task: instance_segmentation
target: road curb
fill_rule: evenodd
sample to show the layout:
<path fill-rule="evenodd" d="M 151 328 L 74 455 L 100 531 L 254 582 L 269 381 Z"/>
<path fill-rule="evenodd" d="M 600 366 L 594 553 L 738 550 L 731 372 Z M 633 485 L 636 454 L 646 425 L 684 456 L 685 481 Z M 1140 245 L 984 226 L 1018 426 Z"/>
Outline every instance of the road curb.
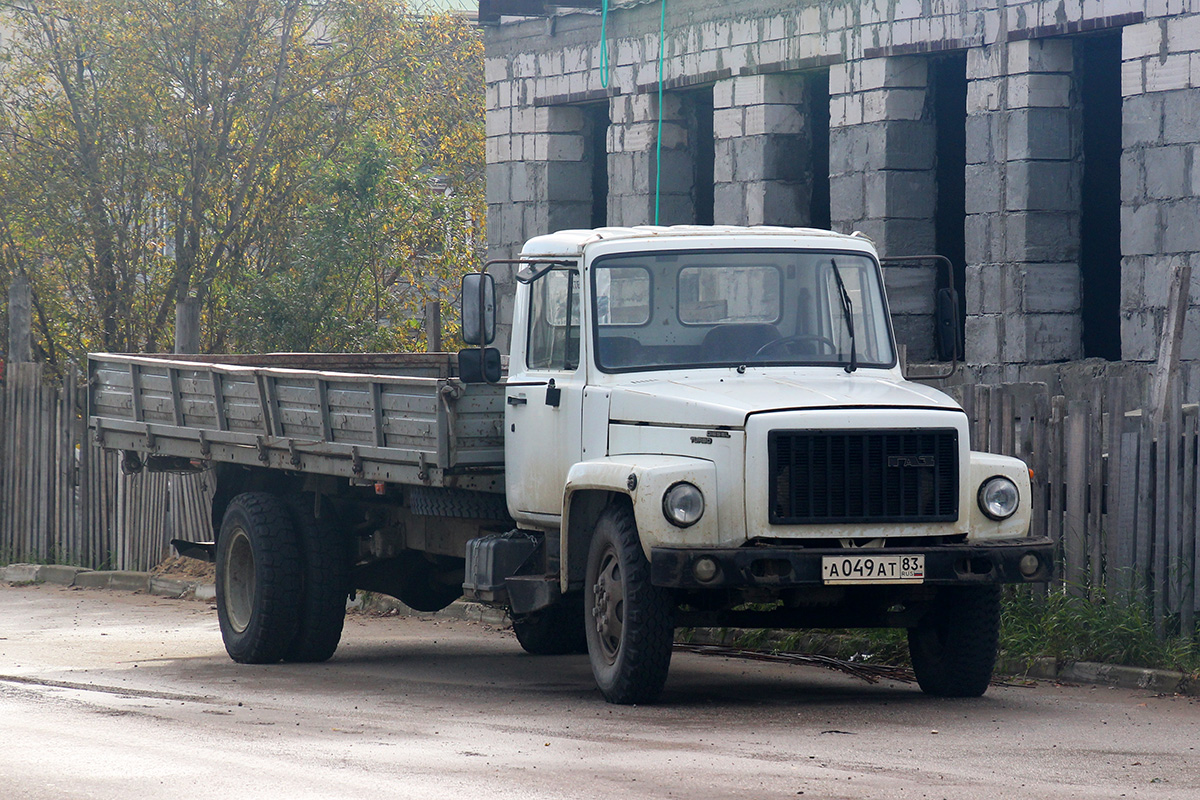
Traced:
<path fill-rule="evenodd" d="M 68 586 L 75 585 L 80 575 L 94 572 L 90 569 L 60 565 L 11 564 L 0 569 L 0 579 L 12 584 L 35 583 L 49 583 Z"/>
<path fill-rule="evenodd" d="M 76 575 L 73 583 L 68 585 L 86 588 L 108 589 L 147 593 L 150 591 L 151 577 L 149 573 L 125 571 L 85 571 Z"/>
<path fill-rule="evenodd" d="M 1162 693 L 1175 693 L 1193 696 L 1200 695 L 1200 686 L 1195 686 L 1185 674 L 1173 671 L 1148 669 L 1088 662 L 1075 662 L 1065 665 L 1059 672 L 1059 680 L 1112 686 L 1117 688 L 1140 689 Z"/>
<path fill-rule="evenodd" d="M 1070 662 L 1059 664 L 1053 658 L 1039 658 L 1030 663 L 1002 659 L 997 665 L 998 674 L 1034 679 L 1105 686 L 1116 688 L 1200 696 L 1200 681 L 1181 672 L 1087 662 Z M 151 575 L 144 572 L 94 570 L 58 565 L 11 564 L 0 569 L 0 580 L 12 584 L 49 583 L 58 585 L 148 593 L 160 596 L 215 602 L 216 592 L 214 584 Z M 505 627 L 511 623 L 506 612 L 474 602 L 458 600 L 439 612 L 419 612 L 386 595 L 364 592 L 348 604 L 348 609 L 362 612 L 460 620 Z M 690 642 L 728 644 L 738 631 L 723 628 L 721 637 L 706 629 L 693 629 Z"/>

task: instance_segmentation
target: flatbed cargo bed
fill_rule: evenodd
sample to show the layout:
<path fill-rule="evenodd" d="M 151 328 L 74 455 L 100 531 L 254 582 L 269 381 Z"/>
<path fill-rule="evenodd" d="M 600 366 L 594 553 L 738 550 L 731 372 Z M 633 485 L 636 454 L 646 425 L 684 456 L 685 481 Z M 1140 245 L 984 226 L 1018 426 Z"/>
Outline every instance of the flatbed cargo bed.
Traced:
<path fill-rule="evenodd" d="M 256 356 L 178 356 L 102 354 L 89 355 L 89 424 L 97 441 L 104 447 L 162 456 L 263 467 L 373 481 L 467 488 L 503 492 L 503 385 L 465 383 L 457 378 L 454 354 L 271 354 Z"/>

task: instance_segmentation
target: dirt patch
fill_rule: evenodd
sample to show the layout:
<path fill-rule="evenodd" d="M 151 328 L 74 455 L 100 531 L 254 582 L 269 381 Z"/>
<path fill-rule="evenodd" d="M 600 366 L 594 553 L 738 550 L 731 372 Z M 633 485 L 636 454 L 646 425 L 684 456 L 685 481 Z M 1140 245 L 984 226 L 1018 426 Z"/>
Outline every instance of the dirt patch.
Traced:
<path fill-rule="evenodd" d="M 208 583 L 215 582 L 215 565 L 205 561 L 182 556 L 175 556 L 165 560 L 151 570 L 151 574 L 156 577 L 185 578 Z"/>

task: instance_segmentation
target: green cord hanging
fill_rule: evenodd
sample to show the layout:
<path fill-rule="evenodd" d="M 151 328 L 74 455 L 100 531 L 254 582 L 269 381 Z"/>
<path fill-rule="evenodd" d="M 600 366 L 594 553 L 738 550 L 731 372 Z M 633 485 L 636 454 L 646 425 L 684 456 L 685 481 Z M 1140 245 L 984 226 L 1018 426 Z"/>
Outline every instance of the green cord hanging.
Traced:
<path fill-rule="evenodd" d="M 609 51 L 607 35 L 608 0 L 602 0 L 602 15 L 600 37 L 599 54 L 601 78 L 601 85 L 604 89 L 608 87 L 609 59 Z"/>
<path fill-rule="evenodd" d="M 658 47 L 658 84 L 657 88 L 658 114 L 656 142 L 654 225 L 659 225 L 660 217 L 661 177 L 661 160 L 663 117 L 664 52 L 665 21 L 667 0 L 662 0 L 661 5 Z"/>

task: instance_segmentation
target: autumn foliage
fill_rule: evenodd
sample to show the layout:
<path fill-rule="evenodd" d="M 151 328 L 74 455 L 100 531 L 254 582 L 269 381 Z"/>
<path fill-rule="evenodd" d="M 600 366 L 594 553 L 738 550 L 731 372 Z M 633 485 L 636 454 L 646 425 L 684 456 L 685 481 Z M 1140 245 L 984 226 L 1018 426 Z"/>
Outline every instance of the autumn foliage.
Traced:
<path fill-rule="evenodd" d="M 23 271 L 33 286 L 36 352 L 56 364 L 91 350 L 137 352 L 171 349 L 176 302 L 195 297 L 201 309 L 202 351 L 409 349 L 422 346 L 421 309 L 429 298 L 450 304 L 460 274 L 479 262 L 484 241 L 482 46 L 478 30 L 460 17 L 413 14 L 387 0 L 275 0 L 51 0 L 0 9 L 0 24 L 9 32 L 0 48 L 0 283 Z"/>

